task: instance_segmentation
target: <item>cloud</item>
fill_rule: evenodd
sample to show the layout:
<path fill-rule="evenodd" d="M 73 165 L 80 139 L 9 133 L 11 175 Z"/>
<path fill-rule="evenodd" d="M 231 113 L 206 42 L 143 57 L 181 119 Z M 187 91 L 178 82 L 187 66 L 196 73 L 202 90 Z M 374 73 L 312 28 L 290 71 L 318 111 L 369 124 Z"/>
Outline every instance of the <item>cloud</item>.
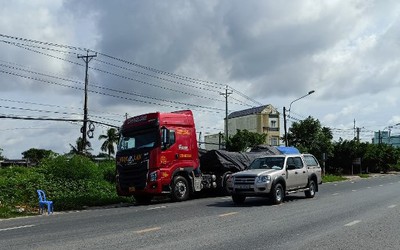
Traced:
<path fill-rule="evenodd" d="M 191 1 L 89 1 L 68 0 L 42 1 L 31 2 L 13 1 L 0 7 L 0 27 L 2 34 L 89 49 L 100 52 L 89 64 L 89 116 L 102 122 L 120 125 L 126 112 L 131 116 L 153 111 L 170 111 L 184 108 L 194 110 L 198 132 L 218 132 L 222 130 L 225 113 L 224 85 L 229 85 L 249 98 L 233 93 L 228 98 L 230 112 L 269 102 L 279 109 L 311 90 L 316 91 L 313 95 L 293 105 L 293 115 L 301 118 L 310 115 L 321 120 L 323 125 L 333 128 L 353 128 L 355 119 L 358 126 L 374 130 L 396 122 L 399 90 L 399 23 L 400 4 L 396 1 L 353 0 L 349 1 L 297 1 L 288 3 L 275 1 L 236 0 L 208 1 L 195 0 Z M 48 46 L 44 49 L 35 47 L 23 48 L 2 42 L 0 48 L 1 79 L 0 114 L 14 115 L 82 117 L 85 63 L 75 53 L 85 55 L 85 51 Z M 48 130 L 50 140 L 42 141 L 42 134 L 17 129 L 30 126 L 24 121 L 9 121 L 3 127 L 14 132 L 0 134 L 4 155 L 20 156 L 20 152 L 36 145 L 64 151 L 75 142 L 81 125 L 68 126 L 72 131 L 58 133 L 54 127 L 63 127 L 52 123 L 42 123 L 44 131 Z M 98 126 L 95 132 L 95 138 L 106 129 Z M 4 108 L 8 106 L 33 110 L 28 111 Z M 5 99 L 32 102 L 26 103 L 5 101 Z M 95 148 L 100 142 L 92 139 Z M 40 47 L 37 43 L 28 44 Z"/>

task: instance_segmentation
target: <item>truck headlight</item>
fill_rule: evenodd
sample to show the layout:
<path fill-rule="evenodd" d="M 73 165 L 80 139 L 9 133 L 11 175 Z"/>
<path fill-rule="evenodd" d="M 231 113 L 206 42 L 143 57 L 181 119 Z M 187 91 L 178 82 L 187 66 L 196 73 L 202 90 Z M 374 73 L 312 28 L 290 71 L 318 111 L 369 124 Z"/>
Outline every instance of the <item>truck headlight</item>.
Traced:
<path fill-rule="evenodd" d="M 157 173 L 157 171 L 153 171 L 155 172 L 151 172 L 149 175 L 150 182 L 151 181 L 156 181 L 158 176 Z"/>
<path fill-rule="evenodd" d="M 258 176 L 256 179 L 256 183 L 269 183 L 271 180 L 271 176 L 267 175 L 268 176 Z"/>

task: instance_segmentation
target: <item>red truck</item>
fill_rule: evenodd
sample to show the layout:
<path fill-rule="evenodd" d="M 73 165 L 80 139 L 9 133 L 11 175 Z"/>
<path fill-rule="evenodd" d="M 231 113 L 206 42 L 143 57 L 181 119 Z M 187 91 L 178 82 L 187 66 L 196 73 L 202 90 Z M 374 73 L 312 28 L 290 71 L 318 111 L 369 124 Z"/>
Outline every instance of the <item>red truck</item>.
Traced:
<path fill-rule="evenodd" d="M 173 201 L 182 201 L 188 199 L 191 193 L 207 188 L 214 188 L 217 186 L 216 181 L 216 176 L 212 174 L 205 174 L 200 171 L 200 165 L 198 145 L 193 115 L 190 110 L 185 110 L 168 113 L 162 113 L 158 112 L 145 114 L 130 118 L 125 121 L 120 130 L 120 140 L 116 156 L 116 170 L 117 192 L 119 196 L 134 196 L 137 203 L 148 203 L 155 196 L 166 195 L 170 195 Z"/>

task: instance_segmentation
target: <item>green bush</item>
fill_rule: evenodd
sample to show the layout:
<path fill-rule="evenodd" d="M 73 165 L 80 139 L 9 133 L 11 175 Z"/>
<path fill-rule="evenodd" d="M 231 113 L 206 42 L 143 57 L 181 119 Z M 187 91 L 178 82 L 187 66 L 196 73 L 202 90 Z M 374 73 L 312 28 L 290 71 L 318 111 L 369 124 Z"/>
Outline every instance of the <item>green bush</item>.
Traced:
<path fill-rule="evenodd" d="M 0 218 L 4 218 L 38 213 L 38 199 L 36 189 L 43 189 L 46 193 L 47 198 L 53 201 L 55 211 L 75 209 L 81 209 L 88 206 L 98 206 L 123 202 L 131 202 L 131 199 L 118 196 L 115 189 L 115 163 L 111 161 L 102 162 L 97 164 L 85 156 L 71 156 L 73 157 L 60 156 L 53 158 L 44 160 L 41 165 L 33 168 L 19 167 L 15 167 L 0 169 Z"/>
<path fill-rule="evenodd" d="M 113 184 L 117 183 L 116 182 L 115 173 L 115 161 L 113 160 L 108 160 L 110 161 L 106 161 L 98 163 L 98 167 L 102 173 L 103 179 Z"/>
<path fill-rule="evenodd" d="M 63 156 L 59 156 L 54 158 L 48 159 L 43 162 L 43 168 L 46 174 L 53 176 L 54 178 L 58 178 L 72 180 L 98 179 L 101 178 L 101 173 L 99 169 L 93 161 L 88 158 L 84 156 L 79 155 L 75 155 L 71 157 Z"/>

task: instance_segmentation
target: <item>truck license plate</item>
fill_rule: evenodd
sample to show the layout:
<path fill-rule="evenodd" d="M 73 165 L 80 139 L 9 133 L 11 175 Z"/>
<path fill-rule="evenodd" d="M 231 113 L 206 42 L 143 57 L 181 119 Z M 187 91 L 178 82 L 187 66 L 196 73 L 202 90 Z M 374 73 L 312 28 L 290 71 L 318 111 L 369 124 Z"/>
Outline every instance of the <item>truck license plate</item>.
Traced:
<path fill-rule="evenodd" d="M 134 192 L 135 191 L 135 187 L 129 187 L 129 192 Z"/>
<path fill-rule="evenodd" d="M 236 185 L 235 188 L 240 189 L 250 189 L 251 187 L 251 185 Z"/>

